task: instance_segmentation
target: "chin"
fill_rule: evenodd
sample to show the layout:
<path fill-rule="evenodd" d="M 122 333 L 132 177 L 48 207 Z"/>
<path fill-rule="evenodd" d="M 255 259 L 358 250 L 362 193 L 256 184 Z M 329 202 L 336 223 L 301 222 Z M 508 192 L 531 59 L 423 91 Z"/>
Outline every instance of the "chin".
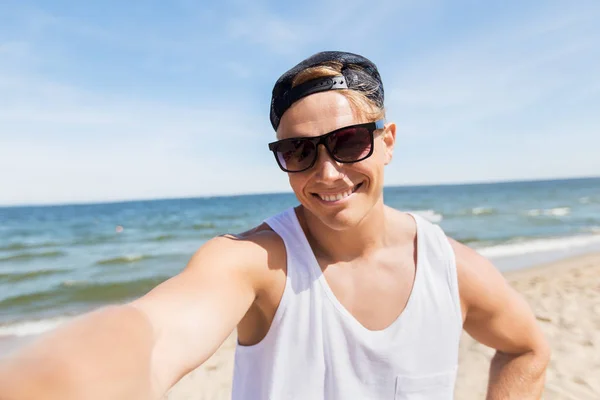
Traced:
<path fill-rule="evenodd" d="M 311 205 L 304 205 L 304 208 L 320 221 L 324 225 L 330 229 L 336 231 L 343 231 L 358 226 L 368 213 L 370 211 L 363 205 L 358 205 L 358 204 L 352 207 L 346 207 L 335 210 L 329 210 L 318 207 L 311 207 Z"/>
<path fill-rule="evenodd" d="M 346 198 L 331 202 L 326 201 L 309 191 L 300 191 L 296 192 L 296 196 L 302 205 L 306 212 L 310 213 L 313 218 L 318 220 L 329 229 L 336 231 L 341 231 L 354 228 L 360 224 L 363 220 L 372 210 L 377 203 L 376 194 L 371 190 L 371 186 L 367 184 L 363 181 L 356 186 L 354 193 Z"/>

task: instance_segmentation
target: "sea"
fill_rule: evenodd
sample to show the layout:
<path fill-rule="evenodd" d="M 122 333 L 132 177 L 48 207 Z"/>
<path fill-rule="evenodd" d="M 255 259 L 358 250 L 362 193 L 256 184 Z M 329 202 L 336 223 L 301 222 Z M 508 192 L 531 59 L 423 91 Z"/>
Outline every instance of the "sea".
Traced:
<path fill-rule="evenodd" d="M 0 337 L 24 337 L 44 332 L 77 315 L 104 305 L 125 302 L 143 294 L 183 269 L 192 255 L 205 241 L 220 234 L 242 232 L 261 223 L 266 218 L 299 203 L 292 193 L 285 193 L 71 205 L 7 207 L 0 208 Z M 452 185 L 385 187 L 384 203 L 397 209 L 416 213 L 441 226 L 449 236 L 472 247 L 491 260 L 502 271 L 525 268 L 541 263 L 600 250 L 600 178 Z"/>

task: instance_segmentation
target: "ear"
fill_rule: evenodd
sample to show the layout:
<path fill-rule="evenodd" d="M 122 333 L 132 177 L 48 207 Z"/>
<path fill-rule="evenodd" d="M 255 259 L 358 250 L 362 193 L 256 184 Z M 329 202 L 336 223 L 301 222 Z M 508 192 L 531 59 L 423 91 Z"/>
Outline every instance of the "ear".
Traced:
<path fill-rule="evenodd" d="M 395 123 L 390 123 L 385 125 L 385 130 L 382 135 L 385 148 L 385 152 L 384 161 L 385 165 L 388 165 L 391 161 L 393 156 L 393 152 L 396 139 L 396 127 Z"/>

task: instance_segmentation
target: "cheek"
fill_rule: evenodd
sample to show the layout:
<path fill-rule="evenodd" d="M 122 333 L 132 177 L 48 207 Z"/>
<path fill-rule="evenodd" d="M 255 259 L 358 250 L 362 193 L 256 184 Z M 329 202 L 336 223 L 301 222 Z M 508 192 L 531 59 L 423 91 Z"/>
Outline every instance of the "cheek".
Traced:
<path fill-rule="evenodd" d="M 381 147 L 376 146 L 372 155 L 367 159 L 357 164 L 357 166 L 361 173 L 372 176 L 380 174 L 385 164 L 385 149 Z"/>
<path fill-rule="evenodd" d="M 379 139 L 375 141 L 374 154 L 373 154 L 377 159 L 382 161 L 385 159 L 387 148 L 383 140 Z"/>
<path fill-rule="evenodd" d="M 306 180 L 305 178 L 300 175 L 302 174 L 288 174 L 289 183 L 293 191 L 297 193 L 301 192 L 302 188 L 305 186 Z"/>
<path fill-rule="evenodd" d="M 370 185 L 369 183 L 370 189 L 368 190 L 373 190 L 377 191 L 383 184 L 383 174 L 384 170 L 382 161 L 379 160 L 380 155 L 374 155 L 369 159 L 365 161 L 369 161 L 369 162 L 361 166 L 360 170 L 356 171 L 369 179 Z"/>
<path fill-rule="evenodd" d="M 372 157 L 373 168 L 378 169 L 383 169 L 388 162 L 389 162 L 388 158 L 388 149 L 382 141 L 378 140 L 376 143 Z"/>

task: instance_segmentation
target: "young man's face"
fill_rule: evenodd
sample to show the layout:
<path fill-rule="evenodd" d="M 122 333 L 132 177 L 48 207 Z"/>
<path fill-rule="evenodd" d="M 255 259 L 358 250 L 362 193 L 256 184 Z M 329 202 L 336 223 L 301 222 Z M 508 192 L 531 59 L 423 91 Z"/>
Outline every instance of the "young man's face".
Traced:
<path fill-rule="evenodd" d="M 382 131 L 375 131 L 373 154 L 365 160 L 351 164 L 339 163 L 331 158 L 324 146 L 318 146 L 318 155 L 315 165 L 306 171 L 295 173 L 289 173 L 290 184 L 301 204 L 330 228 L 340 230 L 357 225 L 382 198 L 384 166 L 391 161 L 395 135 L 395 125 L 390 124 Z M 284 113 L 277 131 L 278 140 L 294 137 L 313 137 L 322 135 L 342 127 L 368 122 L 374 122 L 355 114 L 346 96 L 335 91 L 328 91 L 307 96 L 297 102 Z M 334 196 L 344 194 L 342 199 L 331 201 Z"/>

